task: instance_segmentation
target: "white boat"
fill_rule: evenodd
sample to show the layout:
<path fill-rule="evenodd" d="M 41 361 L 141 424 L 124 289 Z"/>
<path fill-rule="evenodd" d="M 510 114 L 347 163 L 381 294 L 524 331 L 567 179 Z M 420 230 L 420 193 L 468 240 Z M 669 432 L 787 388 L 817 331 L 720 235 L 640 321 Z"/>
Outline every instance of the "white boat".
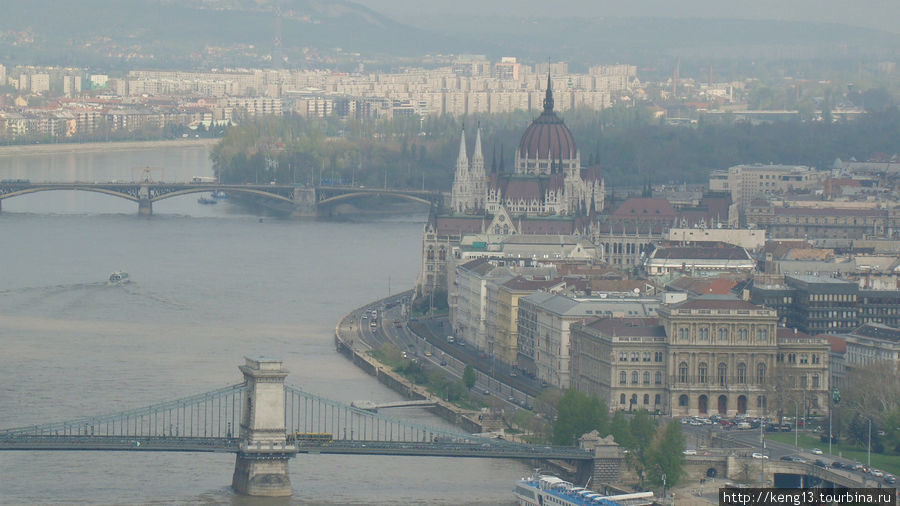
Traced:
<path fill-rule="evenodd" d="M 222 190 L 218 190 L 212 193 L 212 198 L 217 199 L 225 199 L 227 198 L 227 194 L 223 191 Z"/>
<path fill-rule="evenodd" d="M 549 506 L 553 505 L 576 506 L 645 506 L 654 504 L 654 492 L 643 492 L 613 495 L 605 495 L 580 487 L 576 487 L 571 483 L 552 475 L 541 475 L 536 472 L 529 478 L 523 478 L 518 481 L 513 492 L 516 499 L 516 504 L 520 506 Z"/>
<path fill-rule="evenodd" d="M 127 272 L 121 271 L 116 271 L 111 273 L 109 277 L 109 283 L 114 284 L 123 283 L 127 281 L 129 276 Z"/>

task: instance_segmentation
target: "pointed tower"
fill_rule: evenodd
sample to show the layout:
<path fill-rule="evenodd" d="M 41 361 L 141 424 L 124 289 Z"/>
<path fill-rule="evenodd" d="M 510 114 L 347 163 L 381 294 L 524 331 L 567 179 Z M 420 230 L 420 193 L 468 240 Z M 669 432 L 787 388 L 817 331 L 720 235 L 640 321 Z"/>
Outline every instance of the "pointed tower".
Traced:
<path fill-rule="evenodd" d="M 485 163 L 483 153 L 481 138 L 481 131 L 479 126 L 476 133 L 476 139 L 472 159 L 470 174 L 470 208 L 477 212 L 481 212 L 485 209 L 486 191 L 486 183 L 487 177 L 485 171 Z"/>
<path fill-rule="evenodd" d="M 466 142 L 464 128 L 461 133 L 460 145 L 455 174 L 451 194 L 451 209 L 453 213 L 462 213 L 466 211 L 466 201 L 469 193 L 468 184 L 470 177 L 469 164 L 466 149 Z"/>

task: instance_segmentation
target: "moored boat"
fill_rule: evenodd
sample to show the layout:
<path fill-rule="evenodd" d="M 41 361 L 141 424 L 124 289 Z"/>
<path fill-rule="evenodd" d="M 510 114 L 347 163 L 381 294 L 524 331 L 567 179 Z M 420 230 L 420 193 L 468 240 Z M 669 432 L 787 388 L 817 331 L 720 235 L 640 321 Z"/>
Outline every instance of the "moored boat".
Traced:
<path fill-rule="evenodd" d="M 626 494 L 604 495 L 582 487 L 576 487 L 571 483 L 552 475 L 541 475 L 536 472 L 529 478 L 524 478 L 518 481 L 513 492 L 516 499 L 516 504 L 520 506 L 544 506 L 553 505 L 576 506 L 645 506 L 654 504 L 654 492 L 642 492 Z"/>

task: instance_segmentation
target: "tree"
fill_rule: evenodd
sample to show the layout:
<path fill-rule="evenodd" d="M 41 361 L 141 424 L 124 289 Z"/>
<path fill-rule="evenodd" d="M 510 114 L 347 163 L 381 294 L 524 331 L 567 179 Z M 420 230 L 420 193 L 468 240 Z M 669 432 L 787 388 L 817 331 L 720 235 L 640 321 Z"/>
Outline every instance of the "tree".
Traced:
<path fill-rule="evenodd" d="M 591 396 L 571 388 L 564 393 L 557 406 L 557 418 L 553 426 L 553 444 L 558 445 L 574 446 L 578 438 L 586 433 L 596 430 L 601 434 L 607 434 L 608 418 L 608 410 L 604 402 L 595 396 Z"/>
<path fill-rule="evenodd" d="M 679 422 L 672 420 L 658 432 L 648 456 L 648 478 L 654 483 L 662 486 L 662 476 L 666 475 L 665 486 L 676 486 L 683 476 L 685 438 Z"/>
<path fill-rule="evenodd" d="M 640 478 L 641 484 L 643 484 L 649 462 L 649 450 L 656 432 L 656 422 L 651 416 L 648 411 L 643 408 L 634 412 L 629 425 L 629 429 L 632 439 L 632 444 L 629 455 L 630 463 L 634 467 Z"/>
<path fill-rule="evenodd" d="M 610 432 L 613 436 L 615 441 L 623 448 L 631 448 L 633 445 L 633 439 L 630 432 L 629 423 L 624 411 L 617 409 L 610 423 Z"/>
<path fill-rule="evenodd" d="M 467 364 L 464 370 L 463 377 L 463 382 L 467 389 L 472 389 L 475 385 L 477 379 L 475 370 L 471 364 Z"/>

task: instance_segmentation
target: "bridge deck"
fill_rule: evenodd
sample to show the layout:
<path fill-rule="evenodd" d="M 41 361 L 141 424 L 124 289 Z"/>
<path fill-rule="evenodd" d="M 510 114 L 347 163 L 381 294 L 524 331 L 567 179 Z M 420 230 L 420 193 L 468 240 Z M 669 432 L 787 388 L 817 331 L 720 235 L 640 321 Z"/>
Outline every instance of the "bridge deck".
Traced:
<path fill-rule="evenodd" d="M 589 460 L 593 457 L 588 452 L 572 448 L 548 447 L 516 444 L 507 442 L 472 444 L 432 442 L 428 443 L 336 440 L 326 444 L 300 444 L 296 449 L 296 453 L 417 456 L 531 459 Z M 238 438 L 202 437 L 132 437 L 110 436 L 17 436 L 0 439 L 0 450 L 39 451 L 163 451 L 186 452 L 216 452 L 237 453 L 241 451 L 241 442 Z M 288 453 L 295 453 L 292 448 Z"/>

